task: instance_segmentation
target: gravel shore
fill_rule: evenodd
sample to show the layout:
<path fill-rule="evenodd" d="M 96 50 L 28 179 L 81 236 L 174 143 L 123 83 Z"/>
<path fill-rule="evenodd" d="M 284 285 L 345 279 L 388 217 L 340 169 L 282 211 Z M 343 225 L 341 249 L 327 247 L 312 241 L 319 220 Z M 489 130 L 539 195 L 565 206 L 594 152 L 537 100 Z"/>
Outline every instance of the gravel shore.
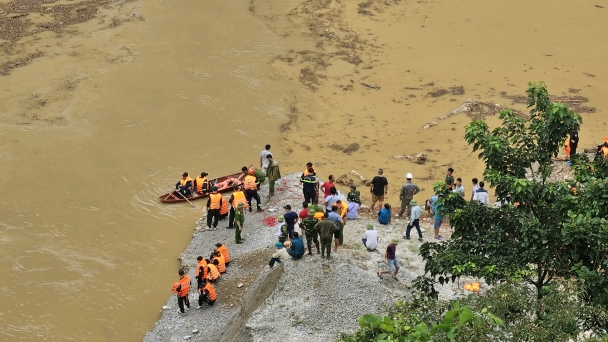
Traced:
<path fill-rule="evenodd" d="M 291 174 L 278 181 L 276 195 L 266 202 L 267 186 L 263 185 L 259 195 L 263 198 L 265 212 L 259 213 L 246 213 L 244 232 L 245 244 L 234 244 L 234 230 L 224 228 L 227 224 L 223 220 L 215 231 L 196 230 L 190 243 L 181 256 L 183 266 L 189 269 L 190 276 L 193 280 L 197 255 L 209 255 L 215 243 L 221 242 L 227 245 L 233 260 L 227 272 L 215 286 L 219 296 L 215 306 L 196 310 L 197 295 L 194 285 L 190 293 L 191 309 L 184 314 L 178 314 L 175 295 L 169 299 L 154 329 L 145 336 L 144 341 L 274 341 L 333 340 L 343 332 L 350 332 L 358 328 L 357 319 L 365 313 L 382 313 L 383 307 L 399 299 L 406 300 L 413 297 L 410 281 L 424 273 L 424 263 L 417 253 L 422 242 L 403 239 L 406 221 L 395 219 L 385 227 L 363 206 L 359 219 L 347 222 L 344 233 L 344 245 L 339 247 L 329 260 L 320 258 L 316 253 L 296 261 L 291 260 L 269 271 L 265 269 L 276 242 L 276 228 L 267 226 L 268 217 L 281 215 L 285 203 L 299 209 L 302 197 L 298 174 Z M 396 282 L 388 274 L 379 279 L 375 272 L 386 267 L 383 261 L 384 250 L 393 237 L 401 240 L 397 248 L 397 257 L 402 265 Z M 379 242 L 377 251 L 370 252 L 362 245 L 361 238 L 369 222 L 378 228 Z M 469 294 L 456 284 L 438 287 L 440 298 L 448 299 Z M 423 219 L 422 226 L 425 242 L 433 239 L 431 219 Z M 450 235 L 449 227 L 442 227 L 441 234 L 447 239 Z"/>

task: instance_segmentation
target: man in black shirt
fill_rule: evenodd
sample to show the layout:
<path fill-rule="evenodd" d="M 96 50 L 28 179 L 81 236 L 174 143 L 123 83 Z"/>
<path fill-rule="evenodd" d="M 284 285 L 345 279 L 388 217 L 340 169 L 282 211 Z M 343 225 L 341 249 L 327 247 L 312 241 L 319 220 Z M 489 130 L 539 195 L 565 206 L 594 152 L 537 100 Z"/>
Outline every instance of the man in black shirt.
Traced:
<path fill-rule="evenodd" d="M 370 192 L 372 195 L 372 203 L 370 208 L 370 212 L 374 212 L 376 202 L 379 202 L 379 209 L 382 208 L 384 197 L 387 193 L 388 189 L 388 183 L 387 179 L 383 175 L 383 169 L 378 169 L 378 175 L 373 178 L 370 184 Z"/>
<path fill-rule="evenodd" d="M 575 128 L 570 134 L 570 139 L 569 143 L 570 149 L 570 156 L 576 154 L 576 150 L 578 145 L 579 139 L 579 135 L 577 130 Z"/>

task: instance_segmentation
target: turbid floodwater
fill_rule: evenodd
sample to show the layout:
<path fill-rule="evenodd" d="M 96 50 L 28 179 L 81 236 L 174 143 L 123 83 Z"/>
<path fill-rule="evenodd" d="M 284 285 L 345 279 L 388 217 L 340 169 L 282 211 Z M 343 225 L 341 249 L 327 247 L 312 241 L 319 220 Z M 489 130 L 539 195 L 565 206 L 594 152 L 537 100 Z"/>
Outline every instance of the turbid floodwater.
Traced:
<path fill-rule="evenodd" d="M 315 163 L 322 178 L 355 170 L 371 178 L 379 166 L 384 168 L 390 184 L 388 202 L 397 205 L 396 192 L 405 172 L 412 172 L 417 183 L 426 190 L 418 200 L 428 197 L 434 181 L 441 180 L 449 164 L 470 190 L 470 178 L 481 177 L 483 166 L 462 139 L 463 128 L 471 119 L 465 113 L 437 120 L 470 99 L 524 110 L 520 100 L 529 81 L 546 81 L 550 92 L 577 106 L 583 117 L 581 147 L 599 143 L 608 134 L 607 99 L 608 9 L 593 1 L 528 1 L 490 2 L 478 0 L 396 1 L 272 1 L 241 0 L 233 2 L 161 1 L 2 1 L 0 7 L 0 180 L 3 195 L 0 220 L 0 340 L 42 340 L 135 341 L 151 330 L 176 278 L 179 255 L 187 244 L 204 203 L 161 205 L 156 196 L 169 190 L 183 171 L 217 176 L 238 171 L 242 165 L 257 163 L 262 146 L 269 142 L 285 173 L 301 170 L 308 160 Z M 392 156 L 425 152 L 429 160 L 421 166 Z M 494 126 L 496 115 L 485 117 Z M 423 129 L 431 121 L 438 125 Z"/>

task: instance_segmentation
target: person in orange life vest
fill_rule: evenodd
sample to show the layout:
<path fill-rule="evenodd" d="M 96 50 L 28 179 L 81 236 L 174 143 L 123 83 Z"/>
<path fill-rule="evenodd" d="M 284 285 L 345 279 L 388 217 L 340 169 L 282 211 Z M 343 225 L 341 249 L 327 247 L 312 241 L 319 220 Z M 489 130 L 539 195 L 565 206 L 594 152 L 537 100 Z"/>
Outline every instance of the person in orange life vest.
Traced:
<path fill-rule="evenodd" d="M 217 297 L 214 287 L 210 283 L 205 281 L 204 283 L 203 281 L 203 286 L 199 288 L 199 294 L 198 305 L 197 309 L 201 309 L 203 304 L 204 303 L 206 303 L 210 306 L 214 305 L 215 301 L 216 301 Z"/>
<path fill-rule="evenodd" d="M 231 206 L 230 209 L 228 226 L 225 228 L 230 229 L 235 228 L 234 223 L 236 208 L 239 203 L 243 203 L 246 209 L 248 207 L 246 195 L 245 193 L 239 185 L 233 185 L 233 192 L 228 202 Z"/>
<path fill-rule="evenodd" d="M 207 178 L 208 173 L 204 172 L 202 172 L 194 181 L 194 188 L 198 194 L 204 194 L 208 192 L 209 188 L 209 182 Z"/>
<path fill-rule="evenodd" d="M 197 259 L 198 263 L 197 264 L 196 272 L 195 276 L 197 281 L 197 288 L 200 288 L 203 281 L 207 278 L 208 272 L 207 262 L 205 260 L 202 256 L 198 256 Z"/>
<path fill-rule="evenodd" d="M 228 201 L 226 201 L 223 197 L 222 199 L 222 204 L 221 204 L 219 220 L 223 220 L 227 217 L 228 217 L 229 212 L 229 208 Z"/>
<path fill-rule="evenodd" d="M 204 259 L 207 263 L 208 271 L 207 280 L 213 282 L 217 281 L 220 277 L 221 275 L 216 265 L 209 260 L 210 259 Z"/>
<path fill-rule="evenodd" d="M 342 200 L 337 200 L 336 203 L 337 208 L 337 212 L 340 216 L 342 218 L 343 222 L 341 226 L 339 226 L 340 230 L 339 231 L 339 246 L 343 245 L 344 227 L 345 224 L 347 220 L 346 218 L 347 210 L 347 206 L 343 204 Z"/>
<path fill-rule="evenodd" d="M 264 182 L 266 178 L 266 174 L 267 170 L 261 171 L 263 170 L 255 169 L 253 167 L 250 169 L 254 171 L 253 175 L 255 176 L 256 180 L 256 185 L 258 190 L 260 189 L 260 185 Z M 249 169 L 245 166 L 242 167 L 242 172 L 246 174 L 250 173 L 249 172 Z"/>
<path fill-rule="evenodd" d="M 193 181 L 189 176 L 188 172 L 184 172 L 182 175 L 182 179 L 179 180 L 175 185 L 175 190 L 174 195 L 179 198 L 190 196 L 192 194 L 193 186 Z"/>
<path fill-rule="evenodd" d="M 180 277 L 179 281 L 173 284 L 172 290 L 177 296 L 179 309 L 178 313 L 185 313 L 184 304 L 185 304 L 187 308 L 190 308 L 190 305 L 188 296 L 190 288 L 191 282 L 189 276 L 185 274 L 185 271 L 181 268 L 178 273 Z"/>
<path fill-rule="evenodd" d="M 218 189 L 214 186 L 211 190 L 213 192 L 209 196 L 206 207 L 207 207 L 207 230 L 215 230 L 218 224 L 218 221 L 220 214 L 221 207 L 224 200 L 221 194 L 218 193 Z"/>
<path fill-rule="evenodd" d="M 244 180 L 244 187 L 247 201 L 249 209 L 249 212 L 252 212 L 252 207 L 251 198 L 255 199 L 257 203 L 257 211 L 259 212 L 263 211 L 261 208 L 261 200 L 259 195 L 257 191 L 257 183 L 256 178 L 254 175 L 254 169 L 249 169 L 247 175 Z"/>
<path fill-rule="evenodd" d="M 608 136 L 606 136 L 603 144 L 602 145 L 598 145 L 598 149 L 597 154 L 599 155 L 603 155 L 605 159 L 606 158 L 608 157 Z"/>
<path fill-rule="evenodd" d="M 217 251 L 216 251 L 212 253 L 210 257 L 213 264 L 216 265 L 220 274 L 224 274 L 226 273 L 226 269 L 225 260 L 221 253 Z"/>
<path fill-rule="evenodd" d="M 564 150 L 567 156 L 570 157 L 571 153 L 571 149 L 569 144 L 567 141 L 564 145 Z"/>
<path fill-rule="evenodd" d="M 230 255 L 228 250 L 223 244 L 219 243 L 218 243 L 214 246 L 216 246 L 216 251 L 221 253 L 224 258 L 225 264 L 228 265 L 229 265 L 230 261 Z"/>

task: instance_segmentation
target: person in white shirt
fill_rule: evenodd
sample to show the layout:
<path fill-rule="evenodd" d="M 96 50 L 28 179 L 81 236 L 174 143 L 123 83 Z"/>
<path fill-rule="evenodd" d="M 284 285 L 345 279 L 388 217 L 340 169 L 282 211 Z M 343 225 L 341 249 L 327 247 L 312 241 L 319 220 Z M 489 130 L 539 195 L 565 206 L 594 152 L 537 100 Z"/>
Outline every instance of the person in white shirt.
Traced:
<path fill-rule="evenodd" d="M 411 220 L 407 225 L 407 226 L 405 234 L 405 238 L 410 241 L 410 235 L 411 229 L 415 227 L 418 233 L 419 239 L 419 241 L 423 242 L 422 233 L 420 226 L 419 219 L 420 219 L 422 211 L 416 200 L 412 200 L 410 203 L 411 207 L 412 205 L 411 216 Z"/>
<path fill-rule="evenodd" d="M 472 181 L 473 187 L 472 185 L 471 201 L 473 201 L 474 196 L 477 190 L 479 190 L 478 180 L 477 178 L 473 178 Z"/>
<path fill-rule="evenodd" d="M 370 251 L 376 250 L 378 242 L 378 231 L 374 229 L 373 225 L 368 223 L 367 228 L 367 229 L 363 236 L 362 241 L 365 247 Z"/>
<path fill-rule="evenodd" d="M 488 192 L 484 189 L 484 182 L 482 181 L 483 182 L 479 182 L 479 188 L 475 193 L 473 197 L 473 200 L 478 201 L 485 205 L 489 205 L 489 196 Z"/>
<path fill-rule="evenodd" d="M 359 204 L 355 202 L 350 198 L 348 198 L 347 212 L 346 217 L 349 220 L 353 220 L 357 219 L 358 215 L 358 211 L 360 208 Z"/>
<path fill-rule="evenodd" d="M 262 151 L 260 157 L 260 166 L 262 170 L 263 173 L 266 174 L 269 163 L 268 158 L 267 160 L 267 155 L 271 154 L 270 150 L 271 146 L 272 145 L 267 144 L 266 146 L 265 144 L 265 150 Z"/>
<path fill-rule="evenodd" d="M 454 186 L 453 192 L 455 192 L 459 194 L 460 196 L 464 198 L 465 193 L 465 189 L 463 185 L 462 184 L 462 179 L 458 177 Z"/>

